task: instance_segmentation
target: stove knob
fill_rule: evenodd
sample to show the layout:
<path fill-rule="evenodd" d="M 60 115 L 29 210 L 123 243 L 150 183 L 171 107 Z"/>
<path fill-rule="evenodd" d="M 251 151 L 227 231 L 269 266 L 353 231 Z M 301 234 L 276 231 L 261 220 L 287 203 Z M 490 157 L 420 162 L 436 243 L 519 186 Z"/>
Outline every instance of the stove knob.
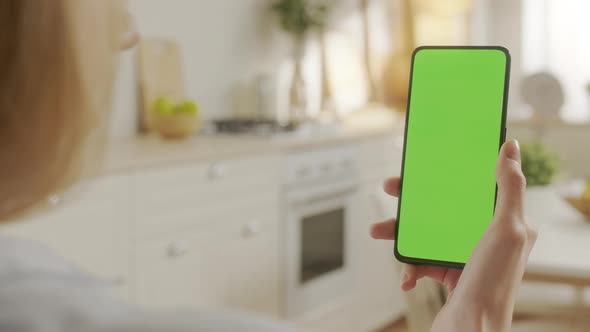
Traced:
<path fill-rule="evenodd" d="M 311 174 L 311 168 L 306 166 L 301 166 L 303 167 L 299 167 L 296 172 L 298 178 L 306 178 L 310 176 Z"/>
<path fill-rule="evenodd" d="M 167 256 L 170 258 L 178 258 L 184 256 L 188 254 L 190 249 L 188 243 L 187 243 L 183 241 L 178 241 L 171 243 L 167 248 Z"/>
<path fill-rule="evenodd" d="M 349 169 L 353 167 L 353 161 L 350 159 L 342 159 L 340 163 L 341 168 L 345 169 Z"/>
<path fill-rule="evenodd" d="M 209 168 L 207 172 L 207 175 L 210 180 L 214 180 L 222 178 L 226 175 L 227 171 L 227 169 L 224 164 L 220 163 L 213 163 Z"/>
<path fill-rule="evenodd" d="M 331 173 L 333 169 L 333 168 L 332 164 L 328 163 L 324 164 L 322 164 L 321 169 L 322 173 L 324 174 Z"/>

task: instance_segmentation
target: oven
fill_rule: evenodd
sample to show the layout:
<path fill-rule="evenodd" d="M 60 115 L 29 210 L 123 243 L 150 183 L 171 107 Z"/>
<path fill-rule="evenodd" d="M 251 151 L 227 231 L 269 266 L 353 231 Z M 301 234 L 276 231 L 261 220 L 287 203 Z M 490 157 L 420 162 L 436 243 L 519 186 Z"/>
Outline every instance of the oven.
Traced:
<path fill-rule="evenodd" d="M 354 268 L 353 258 L 355 245 L 351 231 L 351 225 L 358 200 L 358 174 L 356 165 L 355 150 L 350 148 L 334 148 L 293 155 L 288 158 L 288 167 L 291 171 L 288 177 L 290 182 L 285 195 L 285 216 L 284 231 L 286 287 L 285 301 L 287 318 L 299 318 L 317 314 L 346 302 L 354 287 Z"/>

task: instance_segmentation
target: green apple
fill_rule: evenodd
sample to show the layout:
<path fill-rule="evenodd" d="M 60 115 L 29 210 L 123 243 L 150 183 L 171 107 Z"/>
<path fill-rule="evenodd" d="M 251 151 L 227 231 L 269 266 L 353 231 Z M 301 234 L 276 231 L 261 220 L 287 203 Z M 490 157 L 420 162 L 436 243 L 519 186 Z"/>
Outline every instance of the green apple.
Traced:
<path fill-rule="evenodd" d="M 175 108 L 177 113 L 185 113 L 195 115 L 197 115 L 199 111 L 199 108 L 197 104 L 191 101 L 184 101 L 176 106 Z"/>
<path fill-rule="evenodd" d="M 154 102 L 153 109 L 154 113 L 171 115 L 178 114 L 187 114 L 196 116 L 199 112 L 199 107 L 196 103 L 189 100 L 181 102 L 177 104 L 173 102 L 168 98 L 164 97 L 160 97 Z"/>
<path fill-rule="evenodd" d="M 175 108 L 174 104 L 170 99 L 163 97 L 159 97 L 154 103 L 153 110 L 158 113 L 165 114 L 171 114 L 174 112 L 174 108 Z"/>
<path fill-rule="evenodd" d="M 586 183 L 586 187 L 584 192 L 582 196 L 582 198 L 590 200 L 590 179 L 588 179 Z"/>

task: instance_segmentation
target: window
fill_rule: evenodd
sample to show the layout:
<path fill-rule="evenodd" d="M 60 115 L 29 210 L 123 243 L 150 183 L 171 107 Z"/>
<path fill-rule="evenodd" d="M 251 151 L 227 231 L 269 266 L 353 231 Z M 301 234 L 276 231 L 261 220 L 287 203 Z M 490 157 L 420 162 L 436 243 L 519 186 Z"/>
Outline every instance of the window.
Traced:
<path fill-rule="evenodd" d="M 568 122 L 581 122 L 590 120 L 590 92 L 586 88 L 590 81 L 590 1 L 584 0 L 523 0 L 523 71 L 525 75 L 541 71 L 548 71 L 559 79 L 563 87 L 566 98 L 561 114 L 562 119 Z"/>

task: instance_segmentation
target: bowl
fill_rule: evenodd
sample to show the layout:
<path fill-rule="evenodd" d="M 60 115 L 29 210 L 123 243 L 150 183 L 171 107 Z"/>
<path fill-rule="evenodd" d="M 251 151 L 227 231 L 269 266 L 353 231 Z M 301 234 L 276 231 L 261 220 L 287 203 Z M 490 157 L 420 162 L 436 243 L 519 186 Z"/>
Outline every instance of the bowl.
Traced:
<path fill-rule="evenodd" d="M 192 135 L 199 127 L 200 123 L 199 118 L 197 115 L 186 113 L 175 113 L 173 114 L 156 114 L 153 119 L 154 128 L 160 135 L 163 139 L 183 139 Z"/>
<path fill-rule="evenodd" d="M 574 197 L 565 197 L 565 199 L 569 204 L 586 217 L 587 220 L 590 221 L 590 199 L 586 198 Z"/>

